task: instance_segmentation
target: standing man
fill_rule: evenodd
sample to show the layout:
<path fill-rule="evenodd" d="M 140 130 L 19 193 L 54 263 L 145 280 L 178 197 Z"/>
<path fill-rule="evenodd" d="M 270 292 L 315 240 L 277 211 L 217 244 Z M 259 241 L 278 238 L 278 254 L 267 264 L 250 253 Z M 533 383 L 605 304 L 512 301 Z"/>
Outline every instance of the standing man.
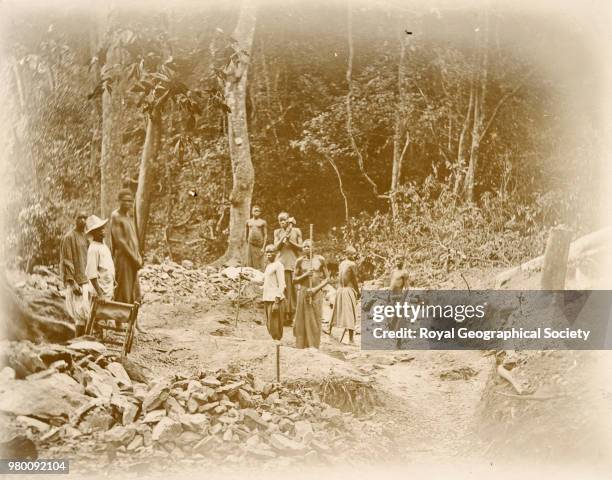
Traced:
<path fill-rule="evenodd" d="M 349 333 L 349 344 L 354 345 L 354 331 L 356 326 L 358 305 L 359 289 L 356 265 L 357 252 L 354 247 L 350 246 L 346 248 L 346 258 L 339 265 L 339 286 L 336 295 L 330 327 L 329 331 L 330 335 L 333 326 L 347 329 Z"/>
<path fill-rule="evenodd" d="M 88 248 L 86 272 L 87 276 L 93 287 L 93 293 L 103 300 L 112 300 L 113 298 L 115 279 L 115 268 L 110 250 L 104 242 L 104 228 L 109 220 L 103 220 L 93 214 L 87 220 L 86 233 L 92 236 L 92 241 Z"/>
<path fill-rule="evenodd" d="M 88 249 L 88 241 L 86 237 L 85 230 L 87 215 L 83 212 L 77 212 L 74 228 L 62 238 L 60 250 L 60 275 L 65 287 L 65 300 L 66 310 L 75 323 L 75 337 L 83 335 L 90 312 L 90 292 L 88 279 L 86 273 L 86 268 Z"/>
<path fill-rule="evenodd" d="M 264 278 L 262 298 L 264 305 L 266 320 L 266 326 L 269 333 L 276 342 L 282 340 L 286 301 L 284 296 L 285 286 L 284 266 L 276 259 L 276 250 L 272 244 L 265 247 L 266 257 L 268 262 L 264 271 Z"/>
<path fill-rule="evenodd" d="M 404 258 L 398 257 L 395 262 L 395 265 L 391 273 L 390 279 L 388 303 L 390 305 L 397 303 L 403 304 L 406 300 L 408 292 L 409 280 L 409 275 L 406 267 L 407 263 Z M 389 326 L 391 330 L 398 330 L 404 326 L 405 320 L 399 316 L 395 316 L 390 319 Z M 396 348 L 401 350 L 402 338 L 396 338 Z"/>
<path fill-rule="evenodd" d="M 246 265 L 249 267 L 255 268 L 261 271 L 263 270 L 264 248 L 267 242 L 267 222 L 261 218 L 261 208 L 258 206 L 253 206 L 252 211 L 252 218 L 246 221 L 247 251 L 247 258 Z"/>
<path fill-rule="evenodd" d="M 140 290 L 138 280 L 138 271 L 142 266 L 142 259 L 139 249 L 139 245 L 135 222 L 131 214 L 134 204 L 132 192 L 128 189 L 122 189 L 118 194 L 119 208 L 111 213 L 110 224 L 112 255 L 117 273 L 117 284 L 114 294 L 114 301 L 132 304 L 140 301 Z"/>
<path fill-rule="evenodd" d="M 278 252 L 277 259 L 283 264 L 285 276 L 286 293 L 285 297 L 287 304 L 287 319 L 288 325 L 292 324 L 296 306 L 296 295 L 295 288 L 293 284 L 293 273 L 298 255 L 301 251 L 302 247 L 302 233 L 299 228 L 294 228 L 288 221 L 290 215 L 286 212 L 281 212 L 278 217 L 280 227 L 274 231 L 274 247 Z"/>

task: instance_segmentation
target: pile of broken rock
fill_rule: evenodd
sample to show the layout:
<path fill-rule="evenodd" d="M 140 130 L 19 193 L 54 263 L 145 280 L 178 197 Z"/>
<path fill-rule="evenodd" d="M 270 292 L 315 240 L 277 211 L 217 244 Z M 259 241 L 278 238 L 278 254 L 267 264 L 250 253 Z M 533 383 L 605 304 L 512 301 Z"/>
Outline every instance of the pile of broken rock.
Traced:
<path fill-rule="evenodd" d="M 141 288 L 146 302 L 157 302 L 168 303 L 189 297 L 196 298 L 205 298 L 210 300 L 235 299 L 239 290 L 241 291 L 241 298 L 254 300 L 261 295 L 261 286 L 263 282 L 263 273 L 258 270 L 248 267 L 227 267 L 222 269 L 210 266 L 194 268 L 193 263 L 187 260 L 180 264 L 167 260 L 162 263 L 145 265 L 139 273 Z"/>
<path fill-rule="evenodd" d="M 105 462 L 132 464 L 140 459 L 159 459 L 162 464 L 181 460 L 205 462 L 272 462 L 285 465 L 302 460 L 326 461 L 333 452 L 346 450 L 351 442 L 350 425 L 347 415 L 320 401 L 316 391 L 261 382 L 249 373 L 221 371 L 201 373 L 193 377 L 149 380 L 132 364 L 119 362 L 102 344 L 90 340 L 77 339 L 66 345 L 37 345 L 26 342 L 8 342 L 3 345 L 6 366 L 0 373 L 0 409 L 4 435 L 26 435 L 49 458 L 96 459 L 96 468 Z"/>

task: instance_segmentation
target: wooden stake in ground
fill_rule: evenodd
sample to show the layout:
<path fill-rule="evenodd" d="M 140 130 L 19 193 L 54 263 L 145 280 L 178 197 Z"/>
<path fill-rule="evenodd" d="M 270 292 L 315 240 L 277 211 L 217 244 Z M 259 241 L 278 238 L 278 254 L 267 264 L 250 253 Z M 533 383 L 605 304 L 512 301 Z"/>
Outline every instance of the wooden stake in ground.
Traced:
<path fill-rule="evenodd" d="M 280 345 L 278 344 L 276 344 L 276 370 L 277 382 L 280 383 Z"/>
<path fill-rule="evenodd" d="M 346 327 L 343 331 L 343 332 L 340 339 L 340 343 L 342 343 L 344 337 L 347 331 Z"/>
<path fill-rule="evenodd" d="M 547 243 L 544 257 L 541 281 L 541 288 L 544 290 L 564 290 L 567 270 L 567 266 L 570 242 L 571 238 L 571 231 L 562 226 L 551 228 Z"/>
<path fill-rule="evenodd" d="M 241 294 L 242 286 L 242 266 L 240 267 L 239 280 L 239 284 L 238 293 L 236 301 L 237 301 L 237 306 L 235 320 L 235 325 L 237 328 L 238 324 L 238 319 L 241 306 L 240 303 Z"/>

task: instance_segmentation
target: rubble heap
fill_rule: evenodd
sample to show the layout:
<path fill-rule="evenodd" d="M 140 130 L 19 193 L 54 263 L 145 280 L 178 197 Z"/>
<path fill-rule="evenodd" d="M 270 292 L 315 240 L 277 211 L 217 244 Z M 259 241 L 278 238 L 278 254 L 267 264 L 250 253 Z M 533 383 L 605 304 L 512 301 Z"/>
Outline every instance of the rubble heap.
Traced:
<path fill-rule="evenodd" d="M 28 342 L 12 342 L 4 346 L 7 367 L 0 372 L 0 407 L 5 425 L 28 437 L 50 457 L 95 458 L 99 461 L 101 452 L 106 452 L 115 464 L 122 458 L 127 462 L 142 459 L 178 460 L 183 459 L 241 464 L 272 460 L 285 464 L 307 459 L 323 461 L 341 451 L 349 451 L 354 437 L 346 414 L 322 402 L 315 390 L 262 382 L 248 372 L 204 371 L 190 378 L 176 377 L 145 383 L 146 378 L 135 374 L 134 365 L 123 365 L 101 344 L 93 341 L 77 339 L 66 345 L 35 345 Z"/>
<path fill-rule="evenodd" d="M 185 260 L 180 264 L 168 260 L 158 264 L 146 264 L 139 272 L 140 286 L 146 303 L 172 303 L 179 299 L 194 298 L 216 301 L 227 299 L 232 301 L 237 299 L 239 289 L 241 302 L 253 301 L 261 296 L 261 287 L 263 283 L 263 272 L 250 267 L 231 267 L 221 268 L 209 266 L 195 268 L 192 262 Z M 36 266 L 32 274 L 15 271 L 9 272 L 9 281 L 23 299 L 31 302 L 44 304 L 45 309 L 42 313 L 64 320 L 70 320 L 63 309 L 63 286 L 59 276 L 53 267 Z"/>
<path fill-rule="evenodd" d="M 164 303 L 170 303 L 182 298 L 190 297 L 201 298 L 216 301 L 223 299 L 235 300 L 240 289 L 241 299 L 253 300 L 261 295 L 261 286 L 263 282 L 263 273 L 250 267 L 229 267 L 222 269 L 209 266 L 194 269 L 192 262 L 185 260 L 180 264 L 166 260 L 160 264 L 153 264 L 145 265 L 139 274 L 142 292 L 147 303 L 159 302 Z"/>

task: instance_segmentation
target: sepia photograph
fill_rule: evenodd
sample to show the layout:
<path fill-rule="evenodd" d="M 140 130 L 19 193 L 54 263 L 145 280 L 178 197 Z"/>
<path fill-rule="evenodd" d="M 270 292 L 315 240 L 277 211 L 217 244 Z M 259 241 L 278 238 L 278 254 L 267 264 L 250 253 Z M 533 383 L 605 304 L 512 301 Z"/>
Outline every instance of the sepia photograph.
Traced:
<path fill-rule="evenodd" d="M 543 478 L 612 478 L 612 73 L 610 57 L 612 5 L 605 0 L 199 0 L 0 0 L 0 475 L 65 475 L 75 478 L 314 478 Z"/>

